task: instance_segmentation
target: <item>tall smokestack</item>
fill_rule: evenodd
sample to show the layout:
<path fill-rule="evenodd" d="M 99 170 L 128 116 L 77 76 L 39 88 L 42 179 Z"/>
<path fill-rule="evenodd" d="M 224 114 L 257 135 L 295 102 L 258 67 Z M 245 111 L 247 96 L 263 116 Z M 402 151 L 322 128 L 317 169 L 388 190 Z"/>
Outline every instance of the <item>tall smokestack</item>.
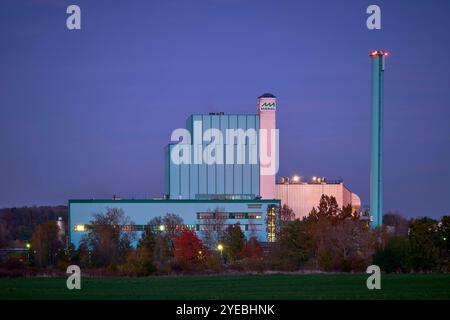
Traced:
<path fill-rule="evenodd" d="M 369 54 L 372 59 L 372 120 L 371 143 L 372 147 L 371 154 L 371 179 L 370 202 L 370 210 L 371 220 L 370 224 L 371 228 L 381 227 L 382 223 L 382 155 L 383 151 L 382 147 L 383 139 L 383 87 L 385 62 L 385 58 L 388 54 L 388 52 L 383 50 L 375 50 Z"/>

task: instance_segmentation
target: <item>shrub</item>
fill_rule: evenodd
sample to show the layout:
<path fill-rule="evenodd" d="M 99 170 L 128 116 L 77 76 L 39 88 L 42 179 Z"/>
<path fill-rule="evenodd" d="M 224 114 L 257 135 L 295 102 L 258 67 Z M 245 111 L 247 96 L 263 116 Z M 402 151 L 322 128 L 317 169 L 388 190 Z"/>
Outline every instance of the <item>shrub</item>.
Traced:
<path fill-rule="evenodd" d="M 156 271 L 156 269 L 152 262 L 150 253 L 145 248 L 141 247 L 128 253 L 126 258 L 126 262 L 118 268 L 120 272 L 128 275 L 145 276 L 150 274 Z"/>
<path fill-rule="evenodd" d="M 245 258 L 240 261 L 240 265 L 241 265 L 243 271 L 254 271 L 262 273 L 263 272 L 269 268 L 266 267 L 268 267 L 264 260 L 261 258 L 256 257 L 252 257 L 250 258 Z"/>
<path fill-rule="evenodd" d="M 217 273 L 221 272 L 223 268 L 222 267 L 221 257 L 218 255 L 209 255 L 205 260 L 204 266 L 204 270 L 206 271 L 210 271 L 216 273 Z"/>
<path fill-rule="evenodd" d="M 326 250 L 323 251 L 318 253 L 318 263 L 319 267 L 325 271 L 332 271 L 335 266 L 333 259 L 332 253 L 330 251 Z"/>
<path fill-rule="evenodd" d="M 385 246 L 377 249 L 374 255 L 373 259 L 373 263 L 379 266 L 382 271 L 387 273 L 398 272 L 404 272 L 408 270 L 408 256 L 409 246 L 408 239 L 404 237 L 398 236 L 393 236 L 387 240 Z"/>
<path fill-rule="evenodd" d="M 255 237 L 251 237 L 249 241 L 244 245 L 240 253 L 240 256 L 244 258 L 261 258 L 263 254 L 263 250 L 257 239 Z"/>

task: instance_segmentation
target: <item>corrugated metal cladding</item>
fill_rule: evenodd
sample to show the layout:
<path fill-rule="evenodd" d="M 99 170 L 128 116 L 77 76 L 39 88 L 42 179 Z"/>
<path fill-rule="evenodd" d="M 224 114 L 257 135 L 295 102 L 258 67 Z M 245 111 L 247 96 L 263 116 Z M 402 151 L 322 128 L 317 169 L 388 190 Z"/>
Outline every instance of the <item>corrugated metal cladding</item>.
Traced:
<path fill-rule="evenodd" d="M 308 215 L 313 208 L 319 205 L 322 194 L 335 197 L 338 204 L 341 207 L 351 204 L 355 208 L 360 206 L 360 203 L 352 203 L 353 195 L 341 182 L 337 184 L 276 184 L 276 188 L 277 198 L 281 200 L 282 205 L 286 204 L 294 211 L 295 217 L 300 219 Z"/>
<path fill-rule="evenodd" d="M 170 153 L 175 144 L 170 144 L 166 150 L 166 192 L 170 199 L 209 199 L 222 196 L 254 198 L 260 195 L 260 184 L 259 157 L 256 157 L 256 164 L 249 164 L 248 159 L 250 152 L 250 148 L 249 139 L 245 140 L 245 156 L 246 162 L 243 164 L 236 164 L 237 147 L 234 150 L 234 164 L 182 164 L 178 165 L 170 161 Z M 223 115 L 193 115 L 188 118 L 186 128 L 190 131 L 192 141 L 198 140 L 203 141 L 203 139 L 195 136 L 197 134 L 194 129 L 194 121 L 201 121 L 201 131 L 202 137 L 206 130 L 212 128 L 220 130 L 225 141 L 226 137 L 226 129 L 241 129 L 243 130 L 254 129 L 259 133 L 259 115 Z M 209 142 L 202 142 L 203 151 Z M 259 142 L 257 139 L 256 152 L 259 152 Z M 226 150 L 224 150 L 224 159 L 226 159 Z M 194 149 L 192 146 L 192 160 L 193 158 Z"/>

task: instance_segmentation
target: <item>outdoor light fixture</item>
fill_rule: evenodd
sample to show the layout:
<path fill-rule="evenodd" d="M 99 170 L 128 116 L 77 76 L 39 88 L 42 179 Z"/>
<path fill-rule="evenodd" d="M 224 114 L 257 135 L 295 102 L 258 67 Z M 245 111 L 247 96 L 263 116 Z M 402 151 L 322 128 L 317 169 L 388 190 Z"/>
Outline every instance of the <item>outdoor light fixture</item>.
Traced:
<path fill-rule="evenodd" d="M 76 232 L 82 232 L 86 231 L 86 229 L 85 225 L 79 224 L 75 225 L 75 228 L 74 228 Z"/>
<path fill-rule="evenodd" d="M 165 231 L 165 226 L 164 225 L 160 225 L 159 228 L 160 231 Z"/>
<path fill-rule="evenodd" d="M 296 183 L 300 182 L 300 176 L 296 175 L 295 174 L 292 178 L 292 180 L 295 184 Z"/>
<path fill-rule="evenodd" d="M 26 243 L 26 248 L 29 249 L 31 248 L 31 244 L 30 243 Z"/>
<path fill-rule="evenodd" d="M 218 244 L 217 248 L 221 253 L 223 249 L 223 245 L 222 244 Z"/>

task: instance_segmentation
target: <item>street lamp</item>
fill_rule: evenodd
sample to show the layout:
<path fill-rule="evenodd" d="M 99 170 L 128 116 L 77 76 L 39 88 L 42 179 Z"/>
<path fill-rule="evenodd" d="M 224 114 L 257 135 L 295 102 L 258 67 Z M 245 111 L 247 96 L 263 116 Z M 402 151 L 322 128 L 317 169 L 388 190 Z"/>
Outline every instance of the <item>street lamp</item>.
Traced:
<path fill-rule="evenodd" d="M 218 244 L 217 247 L 217 249 L 220 253 L 221 260 L 223 260 L 223 255 L 222 253 L 224 248 L 222 244 Z"/>
<path fill-rule="evenodd" d="M 292 181 L 295 183 L 299 183 L 300 181 L 300 176 L 296 175 L 295 174 L 292 178 Z"/>
<path fill-rule="evenodd" d="M 30 255 L 31 243 L 27 242 L 25 246 L 27 250 L 26 253 L 27 259 L 27 263 L 30 263 Z"/>

